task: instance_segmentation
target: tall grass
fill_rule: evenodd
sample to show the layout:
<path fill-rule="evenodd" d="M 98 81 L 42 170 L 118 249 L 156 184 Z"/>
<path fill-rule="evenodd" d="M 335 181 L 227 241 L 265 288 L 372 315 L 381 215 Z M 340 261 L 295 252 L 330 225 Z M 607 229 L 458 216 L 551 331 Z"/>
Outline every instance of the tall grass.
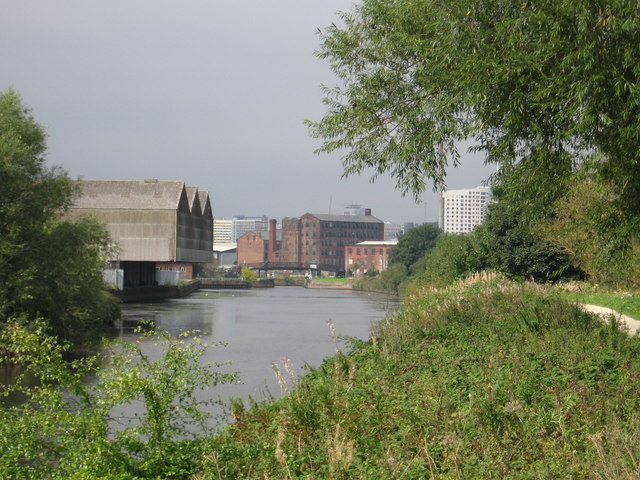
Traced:
<path fill-rule="evenodd" d="M 397 478 L 507 478 L 511 479 L 570 478 L 638 478 L 640 455 L 640 339 L 629 337 L 614 324 L 603 323 L 541 287 L 511 283 L 496 277 L 470 279 L 446 289 L 412 293 L 403 309 L 379 325 L 369 342 L 353 341 L 351 353 L 340 352 L 296 382 L 295 391 L 275 402 L 256 405 L 242 412 L 236 423 L 208 441 L 212 457 L 199 479 L 233 478 Z"/>

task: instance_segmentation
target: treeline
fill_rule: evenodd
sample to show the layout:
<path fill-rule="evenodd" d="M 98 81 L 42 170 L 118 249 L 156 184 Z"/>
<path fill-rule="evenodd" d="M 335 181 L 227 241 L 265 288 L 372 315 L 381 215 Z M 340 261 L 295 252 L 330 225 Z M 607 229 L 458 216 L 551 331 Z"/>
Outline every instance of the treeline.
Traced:
<path fill-rule="evenodd" d="M 398 245 L 390 257 L 390 267 L 377 278 L 362 278 L 357 283 L 360 288 L 389 291 L 400 294 L 410 281 L 441 288 L 475 272 L 493 271 L 515 280 L 530 280 L 540 283 L 552 283 L 580 280 L 610 288 L 636 290 L 640 287 L 640 233 L 637 216 L 629 216 L 625 210 L 616 207 L 617 197 L 606 182 L 599 181 L 588 165 L 583 165 L 567 179 L 566 188 L 543 201 L 532 201 L 515 194 L 527 175 L 526 165 L 521 165 L 493 177 L 494 202 L 490 204 L 485 221 L 470 234 L 445 234 L 429 223 L 415 228 L 400 237 Z"/>
<path fill-rule="evenodd" d="M 640 96 L 639 43 L 634 40 L 640 31 L 640 16 L 633 2 L 602 0 L 594 2 L 558 2 L 553 0 L 514 2 L 491 0 L 475 5 L 459 0 L 445 2 L 360 0 L 351 11 L 340 14 L 340 21 L 321 31 L 318 56 L 329 63 L 339 83 L 324 89 L 326 113 L 320 120 L 308 122 L 311 134 L 323 141 L 319 151 L 341 153 L 345 175 L 371 172 L 374 177 L 388 172 L 396 181 L 399 189 L 416 197 L 432 184 L 437 190 L 446 186 L 446 169 L 460 160 L 460 145 L 467 145 L 500 169 L 492 184 L 498 201 L 485 226 L 471 241 L 442 239 L 440 248 L 473 252 L 459 254 L 452 262 L 456 269 L 493 268 L 511 275 L 548 282 L 579 274 L 594 282 L 631 287 L 638 286 L 640 247 Z"/>

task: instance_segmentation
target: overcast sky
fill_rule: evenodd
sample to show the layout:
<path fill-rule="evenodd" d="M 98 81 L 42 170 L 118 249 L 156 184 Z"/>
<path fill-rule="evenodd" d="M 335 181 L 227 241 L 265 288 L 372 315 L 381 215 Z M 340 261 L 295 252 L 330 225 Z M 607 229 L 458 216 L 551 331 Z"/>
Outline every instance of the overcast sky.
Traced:
<path fill-rule="evenodd" d="M 63 166 L 73 178 L 131 180 L 150 178 L 184 181 L 210 192 L 216 218 L 265 215 L 276 219 L 307 213 L 342 213 L 343 205 L 355 202 L 371 208 L 376 217 L 390 222 L 420 222 L 437 220 L 437 195 L 428 191 L 417 205 L 411 197 L 402 197 L 391 178 L 381 178 L 371 185 L 368 175 L 341 180 L 342 167 L 339 155 L 313 154 L 320 141 L 312 139 L 303 123 L 304 119 L 319 120 L 324 112 L 320 84 L 336 84 L 327 64 L 313 56 L 320 43 L 315 31 L 338 19 L 334 12 L 351 10 L 352 0 L 238 0 L 234 1 L 196 0 L 66 0 L 52 1 L 23 0 L 3 2 L 0 18 L 0 89 L 15 88 L 48 133 L 48 162 Z M 483 158 L 467 155 L 462 166 L 449 174 L 448 188 L 470 188 L 481 184 L 493 170 L 483 165 Z"/>

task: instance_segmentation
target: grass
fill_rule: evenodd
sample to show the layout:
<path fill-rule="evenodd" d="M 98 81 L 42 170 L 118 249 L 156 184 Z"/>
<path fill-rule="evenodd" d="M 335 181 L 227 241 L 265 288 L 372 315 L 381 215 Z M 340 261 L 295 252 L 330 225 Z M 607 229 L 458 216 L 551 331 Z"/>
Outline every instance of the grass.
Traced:
<path fill-rule="evenodd" d="M 122 362 L 102 391 L 112 397 L 95 397 L 95 402 L 67 404 L 58 400 L 66 395 L 45 385 L 45 408 L 35 408 L 30 415 L 13 415 L 11 410 L 1 409 L 0 438 L 6 441 L 0 463 L 3 478 L 142 479 L 176 478 L 185 480 L 262 479 L 603 479 L 640 480 L 640 338 L 620 331 L 614 321 L 604 322 L 586 313 L 551 288 L 510 282 L 496 274 L 478 274 L 442 290 L 418 284 L 406 294 L 403 309 L 376 326 L 368 341 L 353 340 L 350 352 L 341 351 L 299 379 L 286 360 L 274 370 L 286 395 L 277 400 L 264 403 L 233 401 L 229 408 L 236 422 L 218 431 L 202 433 L 191 440 L 158 431 L 134 429 L 125 435 L 110 435 L 99 407 L 112 408 L 106 398 L 121 402 L 143 397 L 153 409 L 150 427 L 184 425 L 180 412 L 191 412 L 193 398 L 189 394 L 205 374 L 197 355 L 185 363 L 181 347 L 167 350 L 165 366 L 133 377 L 139 362 Z M 36 348 L 45 375 L 55 374 L 55 350 L 41 349 L 40 335 L 15 327 L 23 336 L 18 348 Z M 62 371 L 62 377 L 71 387 L 81 378 Z M 201 346 L 197 341 L 180 344 L 199 353 Z M 336 326 L 329 322 L 331 336 L 337 339 Z M 172 397 L 187 409 L 176 410 Z"/>
<path fill-rule="evenodd" d="M 623 293 L 616 292 L 596 291 L 591 287 L 587 287 L 577 291 L 560 290 L 560 295 L 569 301 L 596 305 L 610 308 L 640 321 L 640 294 L 636 293 L 622 292 Z"/>
<path fill-rule="evenodd" d="M 296 390 L 276 402 L 246 406 L 236 401 L 233 412 L 237 422 L 209 440 L 209 451 L 198 479 L 328 478 L 333 479 L 423 478 L 446 479 L 475 478 L 525 479 L 580 478 L 623 479 L 640 478 L 640 338 L 626 336 L 613 325 L 600 322 L 547 290 L 535 286 L 514 284 L 499 279 L 460 286 L 408 299 L 403 310 L 381 324 L 369 342 L 354 341 L 350 354 L 341 352 L 297 382 Z"/>

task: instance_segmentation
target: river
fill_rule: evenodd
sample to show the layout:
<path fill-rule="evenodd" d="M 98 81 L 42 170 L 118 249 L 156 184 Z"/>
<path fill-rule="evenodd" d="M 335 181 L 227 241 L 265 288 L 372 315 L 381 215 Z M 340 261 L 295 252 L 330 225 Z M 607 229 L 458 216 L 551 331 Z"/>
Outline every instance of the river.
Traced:
<path fill-rule="evenodd" d="M 215 392 L 223 402 L 232 397 L 263 399 L 267 395 L 279 396 L 281 392 L 272 367 L 274 363 L 282 366 L 283 359 L 288 358 L 299 373 L 304 365 L 319 366 L 325 358 L 335 354 L 336 345 L 330 335 L 327 321 L 332 321 L 339 336 L 368 339 L 370 328 L 398 307 L 399 300 L 382 295 L 340 290 L 310 289 L 299 287 L 277 287 L 270 289 L 231 290 L 202 290 L 186 298 L 159 302 L 123 305 L 122 316 L 124 320 L 143 319 L 153 321 L 158 328 L 177 334 L 185 330 L 201 330 L 206 342 L 225 342 L 227 347 L 215 347 L 207 352 L 204 361 L 230 361 L 229 371 L 238 372 L 241 383 L 220 385 Z M 123 340 L 132 339 L 135 334 L 125 328 L 120 335 Z M 339 343 L 343 349 L 347 346 L 344 341 Z"/>

